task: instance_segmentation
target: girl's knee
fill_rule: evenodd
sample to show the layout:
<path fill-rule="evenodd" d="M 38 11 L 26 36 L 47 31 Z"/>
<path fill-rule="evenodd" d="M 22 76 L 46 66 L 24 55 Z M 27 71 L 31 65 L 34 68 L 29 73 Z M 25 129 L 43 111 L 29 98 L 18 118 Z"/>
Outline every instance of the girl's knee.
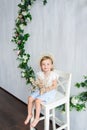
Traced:
<path fill-rule="evenodd" d="M 41 103 L 41 100 L 37 98 L 35 101 L 37 103 Z"/>

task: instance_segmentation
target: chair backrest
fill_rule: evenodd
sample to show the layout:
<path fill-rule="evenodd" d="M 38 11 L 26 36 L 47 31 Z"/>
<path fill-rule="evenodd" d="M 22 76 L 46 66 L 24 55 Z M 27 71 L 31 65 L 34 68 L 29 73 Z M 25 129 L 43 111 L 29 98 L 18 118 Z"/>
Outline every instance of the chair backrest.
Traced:
<path fill-rule="evenodd" d="M 64 72 L 59 70 L 55 70 L 55 72 L 59 75 L 58 84 L 58 90 L 60 91 L 65 95 L 69 97 L 70 93 L 71 79 L 72 74 L 70 73 Z"/>

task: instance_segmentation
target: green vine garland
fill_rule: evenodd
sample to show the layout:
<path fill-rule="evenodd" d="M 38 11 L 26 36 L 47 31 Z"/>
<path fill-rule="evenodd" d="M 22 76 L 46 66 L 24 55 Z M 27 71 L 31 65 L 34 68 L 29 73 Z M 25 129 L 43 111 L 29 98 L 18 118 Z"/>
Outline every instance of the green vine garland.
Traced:
<path fill-rule="evenodd" d="M 19 60 L 19 66 L 18 66 L 21 70 L 21 77 L 25 78 L 26 80 L 26 84 L 27 84 L 31 83 L 30 79 L 33 78 L 35 78 L 35 74 L 33 69 L 32 67 L 28 65 L 28 63 L 30 59 L 30 54 L 27 54 L 25 50 L 25 45 L 27 41 L 30 36 L 30 34 L 28 33 L 24 33 L 24 30 L 28 23 L 29 22 L 32 20 L 32 16 L 30 12 L 32 6 L 36 0 L 21 0 L 21 3 L 19 4 L 18 5 L 19 8 L 18 15 L 15 21 L 14 36 L 12 38 L 12 43 L 13 41 L 16 45 L 16 47 L 17 48 L 13 49 L 17 51 L 17 60 Z M 85 110 L 86 109 L 87 97 L 87 91 L 85 91 L 75 96 L 70 97 L 70 105 L 71 111 L 74 107 L 77 111 Z M 87 89 L 87 76 L 84 76 L 84 81 L 80 83 L 76 83 L 75 86 L 78 88 L 82 87 L 86 87 Z M 44 6 L 47 2 L 47 0 L 43 0 L 43 1 Z M 61 106 L 61 109 L 64 110 L 64 106 Z"/>
<path fill-rule="evenodd" d="M 87 98 L 87 91 L 84 91 L 82 92 L 77 95 L 70 97 L 70 106 L 71 110 L 74 108 L 78 111 L 86 110 Z M 78 88 L 82 88 L 81 87 L 85 89 L 87 89 L 87 76 L 83 76 L 84 80 L 82 82 L 78 82 L 74 85 Z"/>
<path fill-rule="evenodd" d="M 76 95 L 71 96 L 70 99 L 70 110 L 76 109 L 74 110 L 79 111 L 85 111 L 87 108 L 87 91 L 84 91 Z M 77 82 L 75 85 L 75 87 L 79 88 L 83 87 L 81 88 L 86 88 L 87 90 L 87 76 L 84 76 L 84 80 L 81 82 Z M 62 105 L 57 108 L 61 111 L 65 111 L 65 105 Z"/>
<path fill-rule="evenodd" d="M 25 78 L 26 80 L 26 84 L 31 83 L 30 78 L 32 78 L 30 77 L 35 78 L 35 74 L 33 68 L 30 66 L 28 66 L 28 63 L 30 59 L 30 54 L 27 54 L 24 47 L 25 47 L 25 45 L 27 41 L 30 36 L 30 34 L 28 33 L 25 34 L 24 31 L 26 25 L 27 27 L 28 22 L 32 20 L 32 16 L 30 12 L 32 6 L 36 0 L 21 0 L 21 3 L 19 4 L 18 5 L 19 8 L 18 15 L 15 21 L 14 36 L 12 38 L 12 43 L 13 41 L 16 45 L 16 47 L 17 48 L 13 49 L 17 51 L 17 56 L 18 54 L 17 60 L 19 60 L 19 62 L 20 62 L 18 67 L 21 68 L 21 77 Z M 43 1 L 44 6 L 47 2 L 47 0 L 43 0 Z"/>

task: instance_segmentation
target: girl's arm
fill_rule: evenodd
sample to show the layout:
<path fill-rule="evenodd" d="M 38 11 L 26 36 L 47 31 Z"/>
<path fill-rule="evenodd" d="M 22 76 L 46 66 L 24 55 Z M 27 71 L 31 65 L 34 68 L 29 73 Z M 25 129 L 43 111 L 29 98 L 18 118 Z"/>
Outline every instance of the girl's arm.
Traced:
<path fill-rule="evenodd" d="M 40 94 L 42 94 L 49 91 L 57 88 L 57 83 L 58 85 L 57 80 L 53 80 L 52 85 L 48 87 L 42 87 L 40 90 Z"/>

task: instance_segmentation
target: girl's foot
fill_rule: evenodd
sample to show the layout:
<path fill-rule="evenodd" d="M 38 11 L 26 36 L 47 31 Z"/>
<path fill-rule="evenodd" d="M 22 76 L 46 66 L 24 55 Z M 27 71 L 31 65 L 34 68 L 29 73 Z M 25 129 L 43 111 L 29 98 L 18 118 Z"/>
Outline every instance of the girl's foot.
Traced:
<path fill-rule="evenodd" d="M 28 115 L 30 116 L 27 116 L 26 121 L 25 119 L 24 123 L 26 126 L 29 122 L 32 116 L 33 115 Z"/>
<path fill-rule="evenodd" d="M 39 120 L 40 119 L 34 119 L 34 120 L 31 124 L 31 125 L 29 126 L 34 127 L 38 124 Z"/>

